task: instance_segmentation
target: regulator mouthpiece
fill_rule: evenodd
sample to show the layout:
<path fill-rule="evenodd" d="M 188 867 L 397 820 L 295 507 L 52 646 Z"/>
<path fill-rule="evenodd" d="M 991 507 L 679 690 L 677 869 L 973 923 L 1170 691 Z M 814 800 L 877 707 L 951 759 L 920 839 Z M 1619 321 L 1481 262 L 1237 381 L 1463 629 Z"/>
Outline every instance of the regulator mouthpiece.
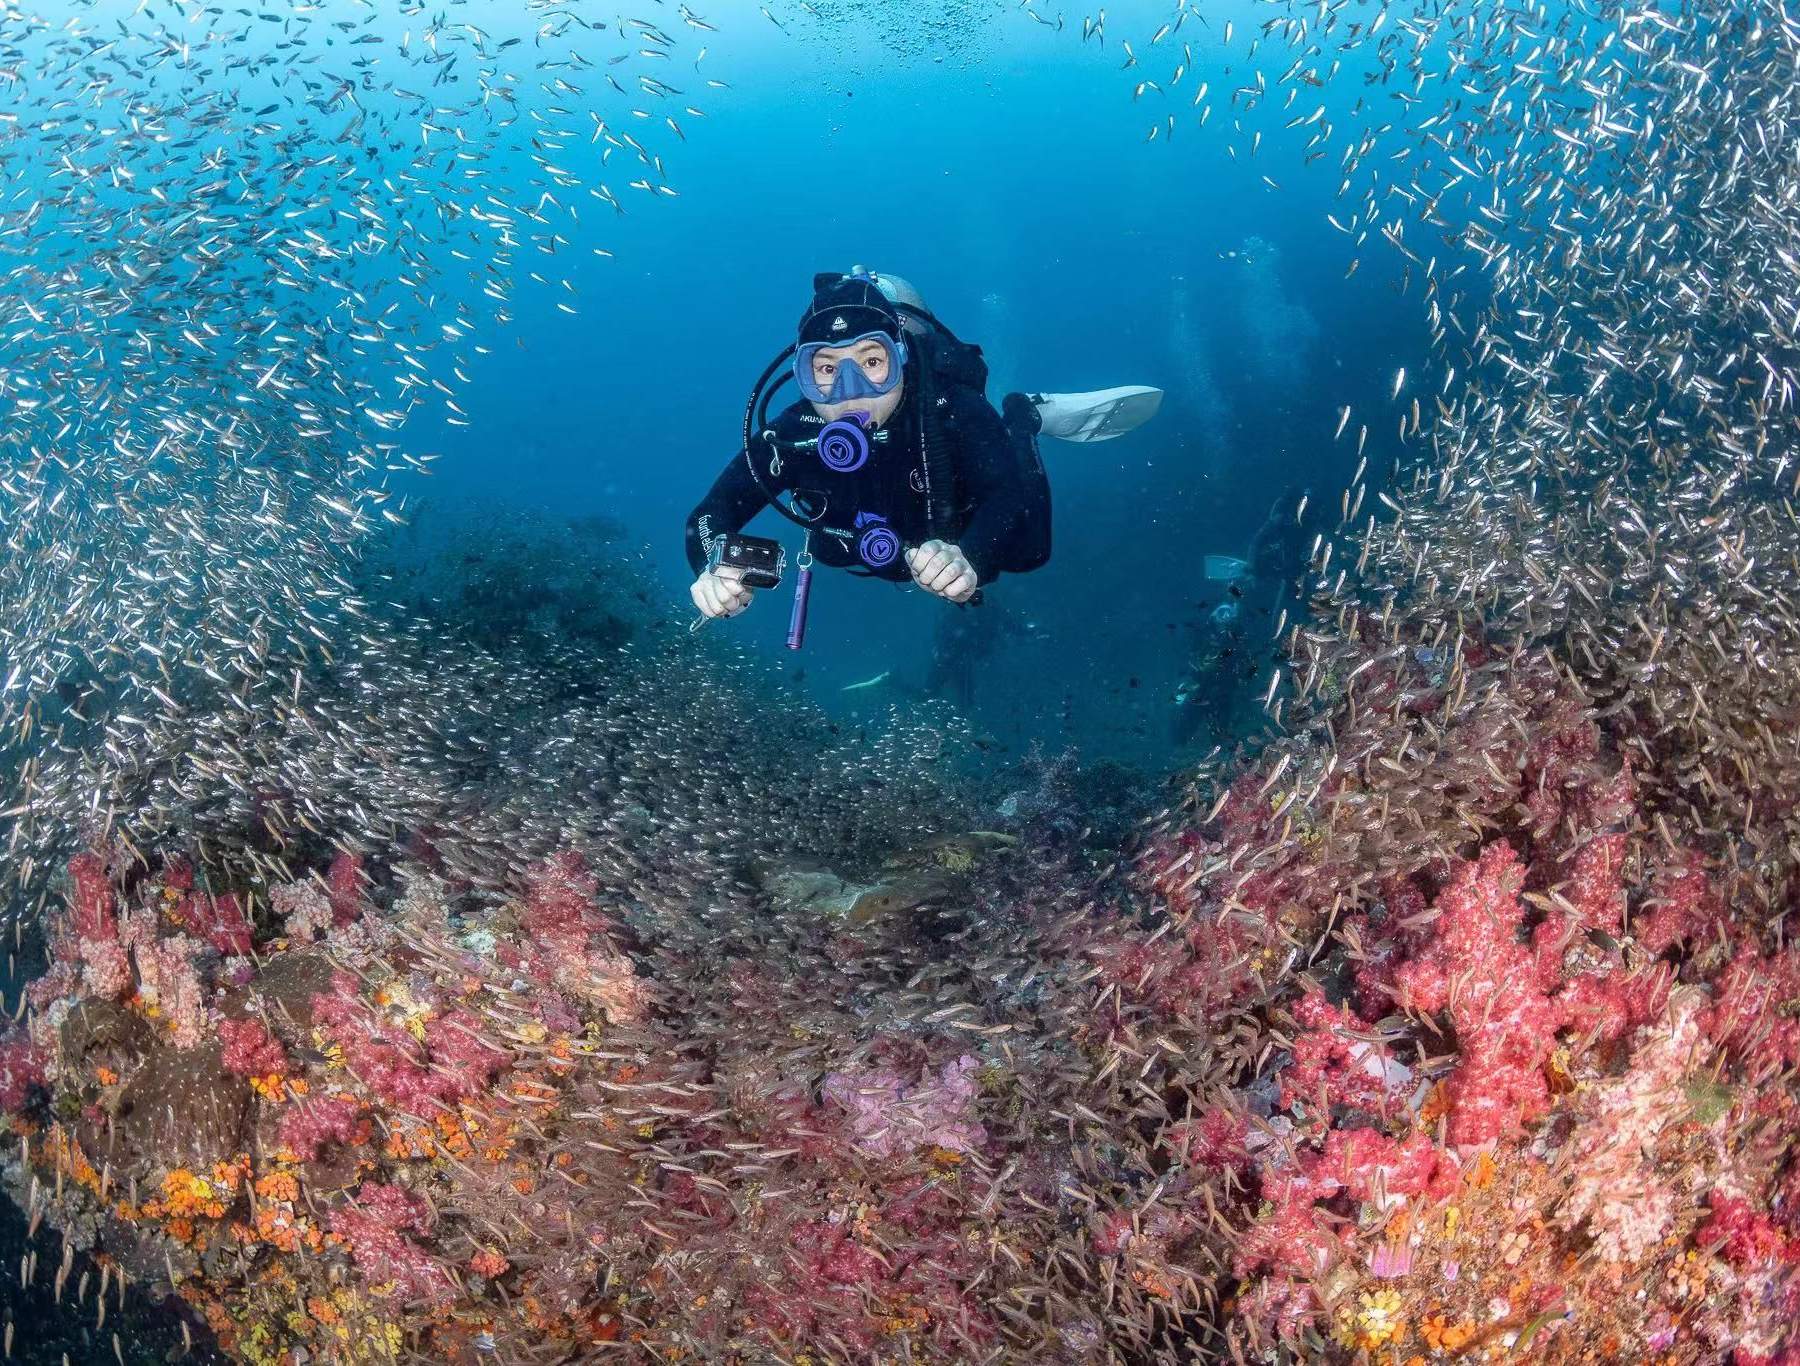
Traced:
<path fill-rule="evenodd" d="M 859 469 L 866 463 L 870 453 L 870 440 L 868 431 L 869 415 L 861 413 L 854 413 L 827 423 L 821 430 L 817 440 L 817 449 L 820 459 L 828 469 L 838 473 L 848 473 Z"/>

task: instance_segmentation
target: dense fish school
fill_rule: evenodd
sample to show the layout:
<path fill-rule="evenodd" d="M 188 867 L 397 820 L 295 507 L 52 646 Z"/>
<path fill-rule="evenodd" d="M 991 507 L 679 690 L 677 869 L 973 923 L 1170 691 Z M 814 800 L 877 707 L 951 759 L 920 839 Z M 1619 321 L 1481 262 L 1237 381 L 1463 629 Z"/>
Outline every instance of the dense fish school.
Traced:
<path fill-rule="evenodd" d="M 1027 4 L 1018 15 L 1114 53 L 1149 139 L 1204 137 L 1242 161 L 1282 139 L 1340 183 L 1328 233 L 1416 295 L 1437 345 L 1394 377 L 1386 411 L 1339 414 L 1351 478 L 1312 557 L 1313 612 L 1279 626 L 1262 743 L 1185 775 L 1127 839 L 1064 763 L 1003 801 L 963 774 L 964 729 L 931 710 L 850 735 L 746 663 L 655 620 L 614 641 L 475 630 L 450 607 L 403 603 L 384 554 L 432 457 L 408 442 L 420 414 L 465 423 L 456 397 L 528 288 L 576 310 L 563 259 L 599 251 L 613 216 L 679 196 L 664 164 L 703 121 L 715 24 L 683 5 L 639 19 L 543 0 L 498 19 L 476 5 L 184 5 L 0 7 L 0 528 L 0 816 L 15 947 L 0 1054 L 1 1178 L 30 1223 L 14 1313 L 3 1346 L 26 1359 L 126 1359 L 125 1295 L 164 1313 L 172 1355 L 259 1362 L 1487 1360 L 1800 1362 L 1800 955 L 1789 930 L 1800 865 L 1800 533 L 1795 386 L 1800 23 L 1779 4 L 1267 3 L 1234 25 L 1184 2 L 1144 34 Z M 593 577 L 629 588 L 639 570 L 592 544 Z M 837 8 L 800 5 L 767 21 L 831 23 Z"/>

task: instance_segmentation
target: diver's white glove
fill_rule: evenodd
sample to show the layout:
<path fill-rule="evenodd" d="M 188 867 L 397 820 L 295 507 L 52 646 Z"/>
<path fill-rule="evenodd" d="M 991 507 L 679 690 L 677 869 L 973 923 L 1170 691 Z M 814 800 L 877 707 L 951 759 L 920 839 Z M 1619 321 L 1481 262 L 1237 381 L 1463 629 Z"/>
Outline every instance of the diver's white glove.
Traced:
<path fill-rule="evenodd" d="M 959 547 L 934 538 L 906 552 L 907 565 L 915 581 L 919 586 L 952 602 L 960 604 L 969 601 L 979 586 L 979 576 Z"/>
<path fill-rule="evenodd" d="M 703 618 L 709 620 L 734 616 L 743 611 L 750 603 L 753 593 L 751 588 L 742 583 L 743 569 L 734 565 L 721 565 L 704 571 L 691 586 L 690 593 L 695 606 Z"/>

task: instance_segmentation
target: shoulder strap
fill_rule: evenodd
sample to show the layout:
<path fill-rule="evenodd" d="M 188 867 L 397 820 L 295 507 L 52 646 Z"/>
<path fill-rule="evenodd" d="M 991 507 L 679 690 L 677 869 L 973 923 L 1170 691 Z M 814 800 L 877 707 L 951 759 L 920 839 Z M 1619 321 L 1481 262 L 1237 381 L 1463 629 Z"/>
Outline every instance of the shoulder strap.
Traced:
<path fill-rule="evenodd" d="M 932 366 L 922 359 L 918 369 L 919 382 L 921 461 L 924 478 L 928 535 L 934 539 L 953 534 L 955 478 L 950 455 L 945 415 L 939 403 L 939 387 Z"/>

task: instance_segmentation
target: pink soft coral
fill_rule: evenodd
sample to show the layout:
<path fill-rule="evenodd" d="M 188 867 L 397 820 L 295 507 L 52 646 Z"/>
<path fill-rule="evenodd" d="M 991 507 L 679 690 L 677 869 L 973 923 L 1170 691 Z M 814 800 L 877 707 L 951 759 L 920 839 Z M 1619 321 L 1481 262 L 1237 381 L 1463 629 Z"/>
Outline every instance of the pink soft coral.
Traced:
<path fill-rule="evenodd" d="M 1585 1223 L 1600 1257 L 1607 1262 L 1634 1263 L 1650 1253 L 1668 1230 L 1676 1210 L 1677 1192 L 1658 1162 L 1663 1137 L 1691 1120 L 1693 1107 L 1684 1082 L 1691 1071 L 1709 1065 L 1713 1052 L 1700 1030 L 1697 999 L 1689 994 L 1678 1001 L 1666 1021 L 1638 1032 L 1627 1071 L 1584 1089 L 1575 1110 L 1580 1121 L 1560 1159 L 1569 1181 L 1568 1194 L 1557 1208 L 1556 1223 L 1571 1231 Z"/>
<path fill-rule="evenodd" d="M 335 1210 L 329 1218 L 331 1232 L 345 1241 L 358 1267 L 374 1285 L 388 1284 L 400 1298 L 438 1304 L 450 1300 L 454 1286 L 444 1266 L 425 1249 L 404 1235 L 408 1233 L 429 1234 L 433 1221 L 424 1198 L 393 1185 L 365 1182 L 358 1190 L 354 1204 Z"/>
<path fill-rule="evenodd" d="M 82 965 L 81 984 L 93 996 L 106 1000 L 120 1000 L 130 993 L 134 980 L 126 950 L 116 938 L 81 940 L 79 949 Z"/>
<path fill-rule="evenodd" d="M 944 1065 L 937 1074 L 910 1086 L 891 1070 L 826 1074 L 822 1089 L 824 1096 L 847 1112 L 855 1146 L 877 1156 L 893 1156 L 927 1144 L 955 1151 L 972 1151 L 986 1142 L 986 1130 L 968 1116 L 978 1091 L 974 1076 L 980 1065 L 976 1058 L 966 1055 Z"/>
<path fill-rule="evenodd" d="M 568 994 L 598 1004 L 612 1023 L 636 1022 L 647 1014 L 649 1002 L 646 986 L 631 963 L 613 944 L 614 925 L 600 910 L 596 901 L 597 883 L 578 852 L 569 851 L 541 860 L 528 874 L 521 920 L 527 939 L 527 962 L 532 975 Z"/>
<path fill-rule="evenodd" d="M 239 1021 L 228 1019 L 221 1021 L 217 1031 L 223 1045 L 222 1064 L 228 1070 L 243 1076 L 265 1076 L 283 1074 L 288 1070 L 288 1059 L 283 1045 L 272 1036 L 262 1021 L 252 1018 Z"/>
<path fill-rule="evenodd" d="M 313 1020 L 343 1051 L 344 1063 L 371 1093 L 406 1113 L 418 1116 L 434 1113 L 439 1104 L 466 1099 L 484 1088 L 507 1063 L 509 1056 L 477 1036 L 474 1018 L 458 1012 L 429 1021 L 424 1027 L 426 1041 L 422 1045 L 404 1025 L 390 1023 L 362 998 L 360 983 L 350 974 L 341 970 L 333 974 L 331 990 L 313 997 Z"/>
<path fill-rule="evenodd" d="M 205 1037 L 211 1016 L 207 1004 L 207 995 L 193 960 L 196 945 L 184 936 L 178 935 L 165 938 L 140 937 L 133 950 L 139 984 L 139 994 L 146 1003 L 155 1005 L 168 1026 L 177 1045 L 183 1048 L 197 1047 Z"/>
<path fill-rule="evenodd" d="M 359 1107 L 347 1097 L 333 1096 L 300 1101 L 289 1107 L 282 1116 L 278 1131 L 280 1144 L 303 1161 L 313 1161 L 328 1143 L 351 1145 L 357 1142 L 362 1131 Z"/>
<path fill-rule="evenodd" d="M 277 886 L 270 892 L 270 902 L 275 915 L 281 918 L 285 933 L 297 944 L 306 945 L 325 938 L 335 925 L 335 914 L 331 901 L 312 879 L 302 879 Z"/>
<path fill-rule="evenodd" d="M 1451 1143 L 1472 1146 L 1513 1131 L 1549 1110 L 1549 1093 L 1542 1066 L 1553 1049 L 1562 1014 L 1540 986 L 1532 953 L 1516 939 L 1524 914 L 1516 898 L 1525 870 L 1510 845 L 1502 840 L 1486 846 L 1477 861 L 1460 865 L 1435 902 L 1440 915 L 1433 940 L 1396 972 L 1396 992 L 1401 1003 L 1426 1013 L 1447 1010 L 1455 1029 L 1461 1057 L 1446 1086 Z"/>

